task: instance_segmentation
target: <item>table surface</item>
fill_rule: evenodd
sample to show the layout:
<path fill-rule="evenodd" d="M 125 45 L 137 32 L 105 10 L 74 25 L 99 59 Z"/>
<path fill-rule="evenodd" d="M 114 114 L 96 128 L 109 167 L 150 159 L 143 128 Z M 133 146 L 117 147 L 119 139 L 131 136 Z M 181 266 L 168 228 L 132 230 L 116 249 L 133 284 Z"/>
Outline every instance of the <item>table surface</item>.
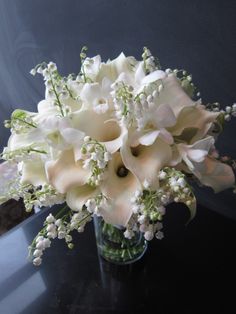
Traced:
<path fill-rule="evenodd" d="M 88 225 L 84 233 L 74 235 L 75 246 L 74 250 L 68 250 L 62 240 L 55 240 L 52 246 L 45 254 L 43 264 L 39 267 L 33 266 L 27 259 L 27 248 L 35 235 L 40 228 L 48 210 L 31 217 L 4 235 L 0 239 L 0 313 L 4 314 L 73 313 L 162 313 L 235 313 L 235 270 L 236 260 L 235 256 L 236 222 L 211 211 L 203 207 L 199 207 L 196 217 L 188 226 L 184 226 L 187 219 L 187 210 L 181 206 L 171 206 L 167 212 L 164 223 L 166 236 L 162 241 L 154 240 L 149 244 L 148 250 L 142 260 L 128 266 L 118 266 L 110 264 L 98 257 L 96 247 L 92 222 Z"/>

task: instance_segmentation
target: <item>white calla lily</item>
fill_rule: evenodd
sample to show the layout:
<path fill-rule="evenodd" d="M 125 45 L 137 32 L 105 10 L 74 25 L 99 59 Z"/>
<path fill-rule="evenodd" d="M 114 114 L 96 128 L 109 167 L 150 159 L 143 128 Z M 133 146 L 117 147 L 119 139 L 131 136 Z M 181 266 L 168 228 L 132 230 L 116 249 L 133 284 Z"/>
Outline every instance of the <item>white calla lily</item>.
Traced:
<path fill-rule="evenodd" d="M 75 161 L 73 150 L 67 150 L 63 151 L 58 159 L 54 161 L 49 161 L 45 164 L 47 176 L 49 183 L 56 188 L 58 192 L 63 194 L 75 186 L 79 186 L 83 185 L 88 181 L 90 173 L 86 170 L 83 167 L 82 161 Z"/>
<path fill-rule="evenodd" d="M 216 119 L 219 114 L 220 113 L 214 112 L 212 112 L 205 110 L 204 106 L 200 105 L 201 104 L 197 104 L 194 106 L 189 106 L 182 109 L 179 113 L 176 124 L 168 129 L 171 134 L 175 136 L 180 136 L 181 138 L 181 135 L 185 129 L 195 129 L 195 131 L 190 139 L 193 142 L 200 139 L 204 137 L 212 125 L 212 124 Z M 184 135 L 183 138 L 184 140 Z"/>
<path fill-rule="evenodd" d="M 69 207 L 74 211 L 80 211 L 83 207 L 87 200 L 94 197 L 98 194 L 99 190 L 96 188 L 89 186 L 91 185 L 86 184 L 84 185 L 75 187 L 69 190 L 66 195 L 66 202 Z"/>
<path fill-rule="evenodd" d="M 171 147 L 165 142 L 159 138 L 150 146 L 139 145 L 131 147 L 132 144 L 128 138 L 126 140 L 121 148 L 121 153 L 122 159 L 127 169 L 129 169 L 138 179 L 142 184 L 146 179 L 152 188 L 158 188 L 159 184 L 157 177 L 158 172 L 164 167 L 168 165 L 171 159 L 172 155 Z"/>
<path fill-rule="evenodd" d="M 119 169 L 124 168 L 125 166 L 121 158 L 120 152 L 119 154 L 118 152 L 113 155 L 113 159 L 108 163 L 107 177 L 109 180 L 102 181 L 100 188 L 102 193 L 108 199 L 107 206 L 101 209 L 101 213 L 104 219 L 107 223 L 125 226 L 129 220 L 132 214 L 132 210 L 131 197 L 134 195 L 135 191 L 141 188 L 140 184 L 136 177 L 130 171 L 126 170 L 128 172 L 123 174 L 125 176 L 119 176 Z"/>
<path fill-rule="evenodd" d="M 123 138 L 127 132 L 125 126 L 120 126 L 116 120 L 112 119 L 109 120 L 110 115 L 108 113 L 102 114 L 98 114 L 93 111 L 89 110 L 83 110 L 72 116 L 72 122 L 75 128 L 78 126 L 79 130 L 89 136 L 93 139 L 98 141 L 105 145 L 108 152 L 113 153 L 118 150 L 122 146 Z"/>
<path fill-rule="evenodd" d="M 194 164 L 194 173 L 195 175 L 203 185 L 211 187 L 216 193 L 222 191 L 231 187 L 235 184 L 235 178 L 234 173 L 231 167 L 230 166 L 213 159 L 209 157 L 206 157 L 203 162 Z"/>
<path fill-rule="evenodd" d="M 181 86 L 179 81 L 174 74 L 169 74 L 169 75 L 163 78 L 162 81 L 163 88 L 156 99 L 156 105 L 167 104 L 169 105 L 174 113 L 175 117 L 178 117 L 179 114 L 183 108 L 193 106 L 195 105 L 195 103 L 185 92 Z"/>

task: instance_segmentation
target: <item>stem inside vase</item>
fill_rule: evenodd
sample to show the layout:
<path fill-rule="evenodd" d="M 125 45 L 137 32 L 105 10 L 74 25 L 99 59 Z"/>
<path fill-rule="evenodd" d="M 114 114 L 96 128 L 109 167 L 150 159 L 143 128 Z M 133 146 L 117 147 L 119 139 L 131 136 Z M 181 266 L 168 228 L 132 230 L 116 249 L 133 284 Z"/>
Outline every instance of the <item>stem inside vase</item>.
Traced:
<path fill-rule="evenodd" d="M 106 223 L 101 217 L 94 216 L 94 222 L 96 239 L 97 243 L 98 253 L 106 260 L 113 263 L 118 264 L 127 264 L 135 262 L 143 256 L 147 248 L 147 243 L 140 231 L 135 232 L 134 238 L 129 239 L 125 238 L 124 235 L 125 228 L 124 228 Z"/>

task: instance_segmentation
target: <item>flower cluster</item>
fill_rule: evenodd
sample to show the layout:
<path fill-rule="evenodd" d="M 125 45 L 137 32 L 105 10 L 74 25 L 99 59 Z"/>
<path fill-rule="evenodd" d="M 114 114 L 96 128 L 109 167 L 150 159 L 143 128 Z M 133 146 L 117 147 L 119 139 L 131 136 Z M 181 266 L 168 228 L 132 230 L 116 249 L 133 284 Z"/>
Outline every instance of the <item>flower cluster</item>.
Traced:
<path fill-rule="evenodd" d="M 42 261 L 42 256 L 45 249 L 50 247 L 52 239 L 58 238 L 59 240 L 64 239 L 69 249 L 72 249 L 73 247 L 71 232 L 76 229 L 80 233 L 84 231 L 85 224 L 91 219 L 91 214 L 84 210 L 78 213 L 73 213 L 70 211 L 66 213 L 64 207 L 55 217 L 51 214 L 48 215 L 44 223 L 44 227 L 35 238 L 30 247 L 29 248 L 29 253 L 33 258 L 33 263 L 36 267 L 40 265 Z"/>
<path fill-rule="evenodd" d="M 107 152 L 106 147 L 97 141 L 92 139 L 88 136 L 87 135 L 84 139 L 84 143 L 82 146 L 81 150 L 83 162 L 83 168 L 87 170 L 90 170 L 91 174 L 88 183 L 89 184 L 93 186 L 98 186 L 101 180 L 103 179 L 104 171 L 106 167 L 108 162 L 111 158 L 111 153 Z"/>
<path fill-rule="evenodd" d="M 145 47 L 140 61 L 131 56 L 127 57 L 122 53 L 116 58 L 103 63 L 100 56 L 87 57 L 87 48 L 83 47 L 80 54 L 81 68 L 77 75 L 71 74 L 66 77 L 61 76 L 55 63 L 41 63 L 31 70 L 31 75 L 42 74 L 45 85 L 45 98 L 38 103 L 36 112 L 30 112 L 20 109 L 13 112 L 10 120 L 5 121 L 5 126 L 11 129 L 11 136 L 0 157 L 6 161 L 0 165 L 1 174 L 0 183 L 0 204 L 11 198 L 23 198 L 28 212 L 34 207 L 50 206 L 66 202 L 67 206 L 63 212 L 47 218 L 44 227 L 33 242 L 31 249 L 34 264 L 39 265 L 42 260 L 42 254 L 54 238 L 64 239 L 70 248 L 72 245 L 71 230 L 83 231 L 85 225 L 93 215 L 101 216 L 105 223 L 126 228 L 124 234 L 129 239 L 133 237 L 136 231 L 142 231 L 146 240 L 163 237 L 162 222 L 168 203 L 181 202 L 189 208 L 192 219 L 196 210 L 196 201 L 191 186 L 192 181 L 210 187 L 216 192 L 229 188 L 235 188 L 235 160 L 227 157 L 227 160 L 219 155 L 215 144 L 218 136 L 223 129 L 224 123 L 236 115 L 236 105 L 228 106 L 223 110 L 218 103 L 203 105 L 199 92 L 193 82 L 192 75 L 183 70 L 171 69 L 162 70 L 158 59 Z"/>

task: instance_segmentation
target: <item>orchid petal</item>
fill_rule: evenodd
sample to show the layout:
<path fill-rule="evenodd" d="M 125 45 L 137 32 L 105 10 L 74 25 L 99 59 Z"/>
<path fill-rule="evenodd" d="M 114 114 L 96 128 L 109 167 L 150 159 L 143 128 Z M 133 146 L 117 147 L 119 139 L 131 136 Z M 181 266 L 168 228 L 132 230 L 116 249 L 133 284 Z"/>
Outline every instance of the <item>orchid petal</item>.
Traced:
<path fill-rule="evenodd" d="M 85 133 L 77 129 L 71 128 L 66 128 L 62 130 L 60 132 L 62 136 L 65 140 L 67 143 L 71 144 L 75 144 L 82 143 L 85 135 Z"/>
<path fill-rule="evenodd" d="M 180 154 L 190 170 L 193 171 L 194 169 L 194 165 L 191 161 L 199 162 L 203 161 L 204 158 L 208 153 L 211 147 L 213 146 L 214 142 L 214 138 L 210 136 L 196 142 L 192 145 L 188 145 L 181 143 L 177 145 Z"/>
<path fill-rule="evenodd" d="M 196 149 L 189 149 L 187 154 L 189 158 L 193 161 L 198 162 L 202 162 L 207 154 L 208 154 L 208 152 L 204 150 Z"/>
<path fill-rule="evenodd" d="M 151 131 L 145 134 L 139 138 L 139 143 L 146 146 L 149 146 L 153 144 L 157 138 L 159 136 L 160 132 L 159 130 L 154 130 L 156 131 Z"/>

